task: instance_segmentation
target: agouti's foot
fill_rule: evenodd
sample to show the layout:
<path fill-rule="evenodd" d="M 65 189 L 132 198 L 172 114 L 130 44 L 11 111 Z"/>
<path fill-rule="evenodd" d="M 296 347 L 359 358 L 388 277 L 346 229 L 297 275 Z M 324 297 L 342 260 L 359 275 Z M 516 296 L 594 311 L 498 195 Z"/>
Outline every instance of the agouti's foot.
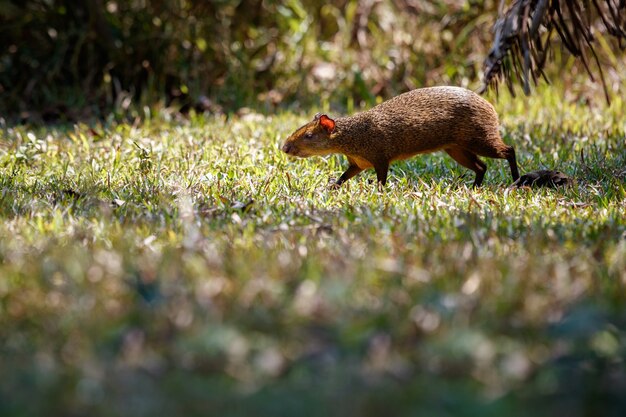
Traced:
<path fill-rule="evenodd" d="M 341 184 L 336 182 L 332 182 L 334 183 L 329 184 L 327 188 L 330 190 L 337 190 L 341 188 Z"/>

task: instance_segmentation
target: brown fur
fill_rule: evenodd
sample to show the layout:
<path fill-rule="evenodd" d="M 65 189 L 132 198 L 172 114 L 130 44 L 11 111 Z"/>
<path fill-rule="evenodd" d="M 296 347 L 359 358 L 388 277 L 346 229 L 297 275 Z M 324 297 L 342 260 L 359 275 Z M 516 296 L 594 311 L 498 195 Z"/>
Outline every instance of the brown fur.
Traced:
<path fill-rule="evenodd" d="M 433 87 L 414 90 L 395 97 L 361 113 L 333 120 L 324 115 L 317 115 L 314 120 L 295 131 L 286 141 L 282 150 L 291 155 L 303 157 L 340 153 L 347 156 L 350 165 L 335 185 L 340 185 L 363 170 L 372 167 L 376 170 L 378 181 L 385 185 L 389 164 L 393 161 L 406 159 L 418 154 L 444 150 L 460 164 L 474 171 L 476 175 L 474 186 L 480 186 L 487 167 L 477 156 L 508 159 L 514 182 L 519 177 L 514 149 L 503 142 L 498 131 L 499 124 L 497 115 L 492 105 L 481 97 L 467 89 L 456 87 Z"/>

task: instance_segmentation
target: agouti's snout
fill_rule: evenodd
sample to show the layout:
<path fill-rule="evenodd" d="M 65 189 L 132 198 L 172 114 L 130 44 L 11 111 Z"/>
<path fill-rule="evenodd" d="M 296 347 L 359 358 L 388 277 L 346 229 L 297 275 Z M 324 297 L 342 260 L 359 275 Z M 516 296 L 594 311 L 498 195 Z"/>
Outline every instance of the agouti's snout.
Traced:
<path fill-rule="evenodd" d="M 290 156 L 295 157 L 302 157 L 309 156 L 308 154 L 304 154 L 301 149 L 297 146 L 297 144 L 291 142 L 287 142 L 282 146 L 281 150 Z"/>
<path fill-rule="evenodd" d="M 290 143 L 286 143 L 282 146 L 282 150 L 284 153 L 291 154 L 294 148 L 292 144 Z"/>

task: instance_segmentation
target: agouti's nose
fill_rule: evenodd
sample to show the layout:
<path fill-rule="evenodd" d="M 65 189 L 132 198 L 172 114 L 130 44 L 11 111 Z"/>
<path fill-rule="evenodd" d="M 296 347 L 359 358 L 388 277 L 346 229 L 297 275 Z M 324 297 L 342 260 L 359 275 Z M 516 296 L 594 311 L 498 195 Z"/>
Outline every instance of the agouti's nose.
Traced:
<path fill-rule="evenodd" d="M 288 154 L 291 152 L 293 147 L 291 143 L 285 143 L 282 148 L 282 151 Z"/>

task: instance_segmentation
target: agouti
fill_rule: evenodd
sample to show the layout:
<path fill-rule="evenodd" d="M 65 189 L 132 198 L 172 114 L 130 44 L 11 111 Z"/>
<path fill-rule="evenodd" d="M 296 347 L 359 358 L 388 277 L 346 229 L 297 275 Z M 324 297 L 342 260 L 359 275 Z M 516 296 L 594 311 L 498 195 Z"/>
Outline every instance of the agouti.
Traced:
<path fill-rule="evenodd" d="M 492 105 L 474 92 L 460 87 L 441 86 L 417 89 L 397 96 L 366 111 L 334 120 L 324 114 L 317 114 L 314 119 L 294 132 L 286 141 L 282 148 L 286 154 L 301 157 L 339 153 L 347 156 L 349 166 L 334 185 L 339 186 L 365 169 L 374 167 L 380 184 L 385 185 L 390 162 L 406 159 L 418 154 L 445 150 L 456 162 L 476 172 L 474 187 L 480 186 L 486 171 L 486 165 L 477 156 L 506 159 L 509 163 L 513 180 L 517 180 L 519 176 L 514 149 L 503 142 L 500 136 L 498 117 Z"/>

